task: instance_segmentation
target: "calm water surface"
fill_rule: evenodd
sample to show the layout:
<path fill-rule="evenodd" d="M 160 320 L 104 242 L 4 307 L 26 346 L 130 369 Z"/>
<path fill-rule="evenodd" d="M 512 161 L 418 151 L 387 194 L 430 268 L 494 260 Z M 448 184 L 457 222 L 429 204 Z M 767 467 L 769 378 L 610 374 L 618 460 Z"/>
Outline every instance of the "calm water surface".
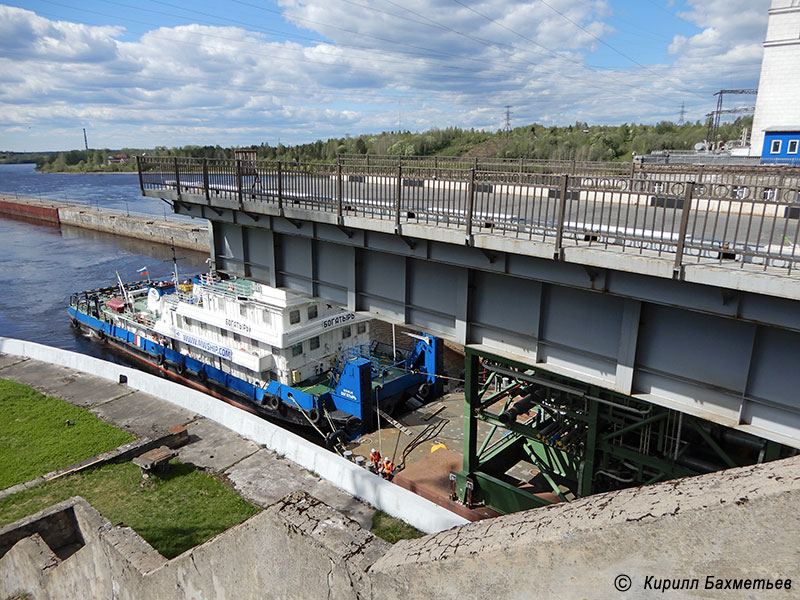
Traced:
<path fill-rule="evenodd" d="M 37 173 L 32 163 L 18 165 L 0 165 L 0 193 L 8 195 L 60 201 L 81 204 L 95 208 L 108 208 L 130 213 L 160 216 L 164 218 L 185 220 L 189 217 L 174 215 L 168 205 L 160 199 L 140 196 L 138 173 L 90 174 L 59 174 Z"/>
<path fill-rule="evenodd" d="M 0 335 L 29 340 L 112 360 L 112 356 L 100 345 L 89 341 L 70 327 L 66 311 L 71 293 L 115 283 L 117 270 L 124 281 L 137 280 L 137 269 L 147 266 L 152 278 L 169 278 L 172 268 L 172 250 L 166 246 L 67 226 L 57 227 L 0 216 Z M 93 176 L 36 174 L 31 165 L 0 165 L 0 191 L 13 194 L 16 188 L 20 195 L 33 196 L 34 185 L 44 199 L 75 201 L 78 197 L 90 198 L 93 205 L 125 210 L 123 198 L 128 198 L 132 211 L 136 201 L 136 211 L 156 214 L 162 210 L 159 200 L 139 197 L 138 179 L 136 175 L 101 175 Z M 205 254 L 177 248 L 180 272 L 188 276 L 205 270 Z"/>

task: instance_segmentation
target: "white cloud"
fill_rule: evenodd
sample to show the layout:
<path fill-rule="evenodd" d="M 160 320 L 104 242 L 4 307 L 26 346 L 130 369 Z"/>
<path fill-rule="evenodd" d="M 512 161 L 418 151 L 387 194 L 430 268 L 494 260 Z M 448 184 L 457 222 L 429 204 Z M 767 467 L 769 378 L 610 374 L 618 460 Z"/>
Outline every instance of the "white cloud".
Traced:
<path fill-rule="evenodd" d="M 682 98 L 700 114 L 708 111 L 720 79 L 740 79 L 747 88 L 757 81 L 768 0 L 689 0 L 682 17 L 698 27 L 695 35 L 676 35 L 666 48 L 674 63 L 634 66 L 622 72 L 586 68 L 591 53 L 612 30 L 605 20 L 612 14 L 612 4 L 604 0 L 466 0 L 462 3 L 426 0 L 278 0 L 288 20 L 327 42 L 278 41 L 257 30 L 196 24 L 153 29 L 134 39 L 118 27 L 97 27 L 50 20 L 23 9 L 0 5 L 0 148 L 43 149 L 75 146 L 71 132 L 86 127 L 110 146 L 276 143 L 278 136 L 285 143 L 395 129 L 399 120 L 404 128 L 421 129 L 435 126 L 500 127 L 504 105 L 512 104 L 515 122 L 614 122 L 674 118 Z"/>

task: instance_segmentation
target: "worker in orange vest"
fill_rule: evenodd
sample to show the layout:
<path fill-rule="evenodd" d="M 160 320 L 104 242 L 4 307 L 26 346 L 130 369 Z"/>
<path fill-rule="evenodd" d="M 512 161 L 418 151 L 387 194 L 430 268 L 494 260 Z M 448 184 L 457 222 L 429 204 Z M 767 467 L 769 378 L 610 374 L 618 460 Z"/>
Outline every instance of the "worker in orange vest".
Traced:
<path fill-rule="evenodd" d="M 383 475 L 387 480 L 391 480 L 394 467 L 392 462 L 389 458 L 385 458 L 383 465 Z"/>
<path fill-rule="evenodd" d="M 373 468 L 376 472 L 380 471 L 382 466 L 381 463 L 381 456 L 380 452 L 373 448 L 372 447 L 370 454 L 370 461 L 372 462 Z"/>

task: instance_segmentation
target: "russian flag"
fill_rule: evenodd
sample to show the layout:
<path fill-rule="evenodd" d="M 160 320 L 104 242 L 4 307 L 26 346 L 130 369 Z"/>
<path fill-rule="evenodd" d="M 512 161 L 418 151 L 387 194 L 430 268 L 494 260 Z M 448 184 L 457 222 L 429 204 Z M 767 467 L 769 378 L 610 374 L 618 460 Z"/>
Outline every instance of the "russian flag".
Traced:
<path fill-rule="evenodd" d="M 141 276 L 149 276 L 148 272 L 147 267 L 142 267 L 142 268 L 137 270 L 137 273 Z"/>

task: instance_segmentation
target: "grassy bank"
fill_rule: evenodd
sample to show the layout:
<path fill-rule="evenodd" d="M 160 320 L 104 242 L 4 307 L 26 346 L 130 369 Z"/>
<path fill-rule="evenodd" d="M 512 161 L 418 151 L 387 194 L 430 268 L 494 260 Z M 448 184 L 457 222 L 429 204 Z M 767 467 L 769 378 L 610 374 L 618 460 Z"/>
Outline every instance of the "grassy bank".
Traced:
<path fill-rule="evenodd" d="M 402 539 L 415 539 L 426 535 L 412 526 L 381 511 L 377 511 L 374 517 L 371 532 L 375 535 L 393 544 Z"/>
<path fill-rule="evenodd" d="M 170 472 L 161 477 L 154 477 L 143 484 L 140 469 L 131 463 L 107 465 L 41 484 L 0 500 L 0 527 L 76 495 L 82 496 L 114 524 L 124 524 L 131 527 L 165 557 L 172 558 L 257 513 L 259 509 L 238 496 L 235 491 L 212 476 L 197 470 L 192 466 L 173 461 Z"/>
<path fill-rule="evenodd" d="M 16 382 L 0 379 L 0 489 L 23 482 L 117 447 L 134 439 L 131 435 L 104 422 L 86 410 L 55 398 L 47 397 L 27 386 Z"/>

